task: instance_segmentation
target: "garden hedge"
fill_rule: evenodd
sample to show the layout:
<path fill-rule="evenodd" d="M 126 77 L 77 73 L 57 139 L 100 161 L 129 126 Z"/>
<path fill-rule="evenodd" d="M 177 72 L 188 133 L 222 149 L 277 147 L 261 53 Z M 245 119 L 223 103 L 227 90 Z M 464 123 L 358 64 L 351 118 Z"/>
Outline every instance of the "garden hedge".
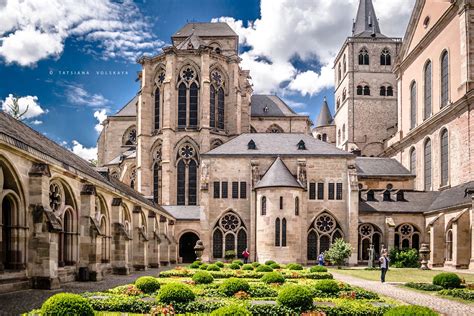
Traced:
<path fill-rule="evenodd" d="M 52 296 L 46 300 L 43 304 L 41 308 L 41 313 L 44 315 L 65 316 L 72 315 L 89 316 L 93 316 L 94 314 L 93 308 L 87 299 L 77 294 L 67 293 L 60 293 Z"/>

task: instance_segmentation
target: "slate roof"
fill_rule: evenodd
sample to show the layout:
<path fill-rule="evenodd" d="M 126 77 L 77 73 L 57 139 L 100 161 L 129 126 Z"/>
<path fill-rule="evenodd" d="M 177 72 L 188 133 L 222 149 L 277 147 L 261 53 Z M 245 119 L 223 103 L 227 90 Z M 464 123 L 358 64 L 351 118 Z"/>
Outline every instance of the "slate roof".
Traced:
<path fill-rule="evenodd" d="M 75 169 L 84 174 L 114 188 L 131 197 L 154 208 L 166 213 L 161 207 L 157 206 L 138 192 L 132 189 L 118 180 L 112 177 L 104 177 L 97 171 L 93 165 L 38 132 L 7 114 L 0 112 L 0 138 L 12 145 L 23 150 L 28 151 L 34 155 L 45 155 L 60 162 L 62 167 L 68 170 Z M 1 138 L 2 134 L 13 139 L 13 143 L 9 138 Z"/>
<path fill-rule="evenodd" d="M 197 205 L 195 206 L 170 205 L 169 205 L 166 205 L 162 206 L 165 210 L 175 218 L 179 220 L 200 220 L 200 215 L 202 211 L 202 207 Z"/>
<path fill-rule="evenodd" d="M 402 177 L 415 177 L 403 165 L 396 160 L 391 158 L 360 157 L 357 157 L 355 161 L 358 175 L 362 177 L 381 177 L 385 176 Z"/>
<path fill-rule="evenodd" d="M 256 184 L 255 189 L 269 187 L 290 187 L 303 188 L 299 182 L 295 178 L 291 173 L 280 157 L 277 157 L 273 163 L 266 172 L 260 181 Z"/>
<path fill-rule="evenodd" d="M 276 117 L 297 116 L 301 116 L 295 112 L 282 100 L 278 96 L 272 95 L 262 95 L 254 94 L 251 98 L 251 117 Z"/>
<path fill-rule="evenodd" d="M 238 136 L 216 148 L 202 155 L 207 156 L 286 156 L 329 156 L 352 157 L 352 154 L 337 148 L 334 145 L 318 140 L 311 136 L 305 134 L 287 133 L 247 133 Z M 299 150 L 297 144 L 303 139 L 307 150 Z M 252 139 L 256 145 L 256 150 L 248 149 L 248 144 Z"/>
<path fill-rule="evenodd" d="M 373 0 L 360 0 L 356 18 L 353 27 L 353 37 L 370 37 L 374 35 L 377 37 L 386 37 L 381 33 L 378 21 L 372 1 Z"/>
<path fill-rule="evenodd" d="M 136 116 L 137 114 L 137 108 L 138 98 L 138 94 L 137 94 L 123 107 L 115 114 L 112 116 L 120 116 L 118 117 L 127 116 Z"/>
<path fill-rule="evenodd" d="M 191 44 L 193 49 L 197 49 L 204 45 L 204 43 L 201 39 L 200 37 L 193 33 L 183 41 L 177 46 L 176 47 L 177 49 L 184 50 L 188 49 L 189 44 Z"/>
<path fill-rule="evenodd" d="M 134 147 L 133 149 L 129 149 L 122 153 L 117 156 L 106 164 L 107 165 L 114 165 L 122 163 L 124 159 L 131 159 L 136 158 L 136 150 Z"/>
<path fill-rule="evenodd" d="M 317 119 L 315 127 L 319 127 L 333 125 L 333 118 L 329 109 L 326 98 L 324 98 L 324 101 L 322 105 L 321 110 Z"/>
<path fill-rule="evenodd" d="M 442 191 L 439 191 L 436 200 L 431 204 L 430 210 L 436 210 L 444 208 L 451 207 L 464 204 L 471 202 L 471 194 L 466 194 L 466 190 L 469 189 L 474 192 L 474 181 L 471 181 Z"/>
<path fill-rule="evenodd" d="M 196 35 L 202 37 L 210 36 L 215 37 L 223 36 L 222 37 L 234 36 L 238 36 L 227 23 L 223 22 L 212 23 L 210 22 L 190 22 L 185 25 L 172 36 L 172 38 L 179 37 L 187 37 L 194 33 Z"/>

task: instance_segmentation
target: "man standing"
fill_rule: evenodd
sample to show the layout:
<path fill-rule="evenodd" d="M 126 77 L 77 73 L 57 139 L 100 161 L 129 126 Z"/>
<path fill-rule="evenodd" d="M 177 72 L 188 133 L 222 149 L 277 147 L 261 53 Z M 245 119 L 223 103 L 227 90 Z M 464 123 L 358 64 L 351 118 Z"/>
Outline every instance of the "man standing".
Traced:
<path fill-rule="evenodd" d="M 324 253 L 321 252 L 319 256 L 318 257 L 318 261 L 320 266 L 324 266 Z"/>
<path fill-rule="evenodd" d="M 387 272 L 390 260 L 388 257 L 388 254 L 386 250 L 384 250 L 379 260 L 380 261 L 381 273 L 381 282 L 384 283 L 385 281 L 386 272 Z"/>
<path fill-rule="evenodd" d="M 242 253 L 243 259 L 244 257 L 244 262 L 245 264 L 248 263 L 248 259 L 250 254 L 248 250 L 248 248 L 246 248 Z"/>

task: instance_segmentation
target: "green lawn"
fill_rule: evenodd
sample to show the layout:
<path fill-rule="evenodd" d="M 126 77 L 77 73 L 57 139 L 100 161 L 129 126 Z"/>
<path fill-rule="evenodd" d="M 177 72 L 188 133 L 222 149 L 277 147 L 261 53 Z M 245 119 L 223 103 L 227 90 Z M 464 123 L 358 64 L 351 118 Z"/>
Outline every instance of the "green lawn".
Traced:
<path fill-rule="evenodd" d="M 390 268 L 386 276 L 386 282 L 420 282 L 431 283 L 434 276 L 437 274 L 441 273 L 441 271 L 433 270 L 422 270 L 414 268 L 403 268 L 405 269 Z M 363 279 L 376 281 L 380 281 L 380 271 L 376 270 L 352 269 L 343 269 L 329 268 L 330 272 L 353 276 Z M 474 283 L 474 274 L 460 273 L 456 272 L 461 278 L 465 279 L 467 283 Z"/>

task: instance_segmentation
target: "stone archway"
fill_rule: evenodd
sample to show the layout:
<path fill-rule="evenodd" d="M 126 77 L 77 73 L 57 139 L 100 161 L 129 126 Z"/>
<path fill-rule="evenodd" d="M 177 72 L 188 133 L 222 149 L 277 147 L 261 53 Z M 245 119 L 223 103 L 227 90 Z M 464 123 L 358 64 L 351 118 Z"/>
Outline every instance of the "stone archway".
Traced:
<path fill-rule="evenodd" d="M 182 235 L 181 236 L 179 240 L 179 257 L 181 257 L 183 263 L 190 263 L 196 260 L 196 256 L 194 251 L 194 247 L 199 239 L 199 236 L 192 232 L 187 232 Z"/>

